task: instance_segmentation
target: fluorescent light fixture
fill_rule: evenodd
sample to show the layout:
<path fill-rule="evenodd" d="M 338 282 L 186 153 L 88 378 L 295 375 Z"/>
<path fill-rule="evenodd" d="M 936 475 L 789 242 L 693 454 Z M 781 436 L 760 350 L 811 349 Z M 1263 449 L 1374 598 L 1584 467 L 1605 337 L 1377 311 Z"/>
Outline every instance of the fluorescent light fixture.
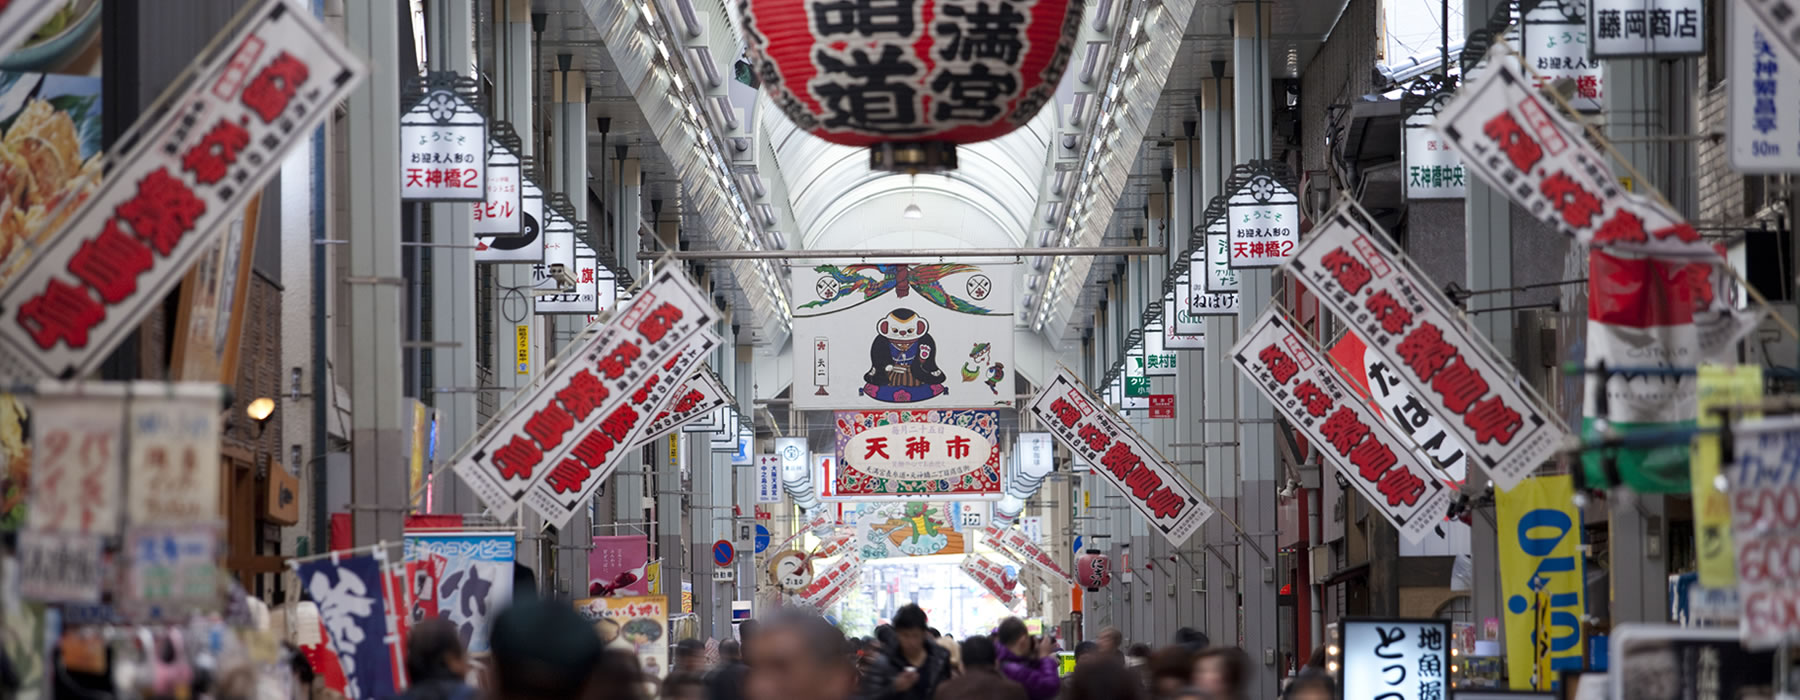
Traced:
<path fill-rule="evenodd" d="M 923 215 L 922 209 L 915 203 L 909 203 L 903 211 L 903 217 L 907 219 L 921 219 Z"/>

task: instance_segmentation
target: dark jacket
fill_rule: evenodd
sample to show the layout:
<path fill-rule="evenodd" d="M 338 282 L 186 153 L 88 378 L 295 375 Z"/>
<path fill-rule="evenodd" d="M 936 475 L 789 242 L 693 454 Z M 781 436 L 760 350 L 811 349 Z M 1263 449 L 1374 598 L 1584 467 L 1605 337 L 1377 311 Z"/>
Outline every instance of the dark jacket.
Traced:
<path fill-rule="evenodd" d="M 1050 656 L 1040 659 L 1030 659 L 1016 655 L 1004 646 L 997 644 L 1000 668 L 1003 674 L 1009 679 L 1024 687 L 1029 700 L 1053 700 L 1058 695 L 1061 686 L 1056 657 Z"/>
<path fill-rule="evenodd" d="M 401 700 L 473 700 L 481 696 L 475 689 L 465 684 L 462 680 L 442 671 L 422 679 L 414 680 L 405 692 L 395 697 Z"/>
<path fill-rule="evenodd" d="M 948 651 L 940 645 L 927 641 L 924 645 L 926 656 L 925 662 L 916 668 L 920 680 L 903 692 L 893 688 L 894 679 L 910 664 L 904 658 L 897 644 L 886 648 L 876 654 L 863 674 L 860 685 L 860 700 L 932 700 L 938 687 L 949 679 L 951 674 L 951 664 Z"/>
<path fill-rule="evenodd" d="M 748 669 L 742 662 L 725 663 L 712 672 L 707 679 L 707 695 L 710 700 L 743 700 L 743 687 L 745 683 Z"/>
<path fill-rule="evenodd" d="M 997 668 L 968 668 L 962 675 L 952 679 L 939 687 L 933 700 L 1029 700 L 1023 686 L 1001 675 Z"/>

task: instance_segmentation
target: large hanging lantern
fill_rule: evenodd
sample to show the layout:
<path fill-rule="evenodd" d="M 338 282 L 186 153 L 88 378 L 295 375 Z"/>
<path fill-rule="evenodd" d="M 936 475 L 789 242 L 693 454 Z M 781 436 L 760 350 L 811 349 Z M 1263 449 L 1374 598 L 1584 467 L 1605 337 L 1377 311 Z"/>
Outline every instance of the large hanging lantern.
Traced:
<path fill-rule="evenodd" d="M 1075 568 L 1075 574 L 1076 582 L 1088 591 L 1096 591 L 1110 583 L 1111 578 L 1109 558 L 1097 550 L 1089 550 L 1078 558 Z"/>
<path fill-rule="evenodd" d="M 763 86 L 796 126 L 833 143 L 870 147 L 872 168 L 912 172 L 954 169 L 956 165 L 955 145 L 993 139 L 1026 124 L 1053 97 L 1073 49 L 1084 0 L 741 0 L 748 47 Z"/>

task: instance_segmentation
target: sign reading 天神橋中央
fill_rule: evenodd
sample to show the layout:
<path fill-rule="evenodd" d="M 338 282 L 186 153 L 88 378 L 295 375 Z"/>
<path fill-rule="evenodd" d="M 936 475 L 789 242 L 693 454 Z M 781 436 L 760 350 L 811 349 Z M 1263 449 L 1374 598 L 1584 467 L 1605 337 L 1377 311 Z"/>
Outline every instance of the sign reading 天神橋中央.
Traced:
<path fill-rule="evenodd" d="M 407 201 L 434 201 L 483 202 L 487 196 L 486 179 L 489 145 L 486 120 L 473 102 L 480 99 L 475 83 L 452 72 L 433 72 L 424 77 L 425 85 L 400 118 L 401 198 Z"/>
<path fill-rule="evenodd" d="M 365 76 L 364 64 L 308 12 L 285 0 L 266 0 L 241 10 L 231 32 L 234 38 L 200 57 L 190 69 L 188 82 L 169 91 L 168 107 L 155 123 L 141 123 L 116 142 L 107 155 L 106 178 L 59 235 L 50 236 L 0 293 L 0 376 L 60 377 L 85 375 L 94 369 L 185 274 L 195 259 L 212 251 L 225 226 L 276 172 L 289 149 L 312 134 L 312 128 Z"/>
<path fill-rule="evenodd" d="M 1511 379 L 1518 373 L 1499 359 L 1482 337 L 1467 328 L 1443 297 L 1386 237 L 1372 232 L 1380 229 L 1354 202 L 1344 202 L 1327 214 L 1287 266 L 1324 304 L 1352 324 L 1369 348 L 1386 359 L 1431 414 L 1452 430 L 1501 490 L 1510 488 L 1549 458 L 1568 435 L 1559 419 L 1544 412 L 1537 397 Z"/>
<path fill-rule="evenodd" d="M 1733 427 L 1736 462 L 1728 474 L 1732 517 L 1732 538 L 1736 553 L 1736 583 L 1743 604 L 1739 627 L 1744 645 L 1752 649 L 1767 649 L 1800 640 L 1800 554 L 1800 465 L 1800 418 L 1787 416 L 1743 421 Z"/>
<path fill-rule="evenodd" d="M 1450 697 L 1452 650 L 1450 623 L 1444 620 L 1350 618 L 1342 621 L 1342 661 L 1338 695 L 1345 698 L 1403 700 L 1439 700 Z"/>
<path fill-rule="evenodd" d="M 1560 671 L 1584 669 L 1584 569 L 1582 561 L 1580 512 L 1575 508 L 1573 478 L 1567 474 L 1530 477 L 1512 489 L 1496 494 L 1498 549 L 1502 587 L 1502 605 L 1506 627 L 1506 661 L 1513 688 L 1548 690 Z"/>
<path fill-rule="evenodd" d="M 1007 576 L 1005 567 L 983 556 L 976 554 L 968 554 L 961 562 L 959 568 L 997 598 L 1005 606 L 1010 607 L 1019 599 L 1013 592 L 1018 583 L 1016 576 Z"/>
<path fill-rule="evenodd" d="M 1466 173 L 1461 156 L 1446 143 L 1443 136 L 1429 127 L 1436 116 L 1435 99 L 1419 110 L 1407 116 L 1404 128 L 1404 154 L 1406 169 L 1406 195 L 1409 200 L 1440 199 L 1460 199 L 1466 196 Z"/>
<path fill-rule="evenodd" d="M 1419 541 L 1435 527 L 1447 510 L 1452 495 L 1435 469 L 1417 460 L 1407 444 L 1354 393 L 1316 347 L 1274 306 L 1245 332 L 1232 351 L 1233 360 L 1289 422 L 1337 466 L 1340 473 L 1410 541 Z"/>
<path fill-rule="evenodd" d="M 999 421 L 998 411 L 989 409 L 904 409 L 877 411 L 845 411 L 836 413 L 836 481 L 831 488 L 837 497 L 910 497 L 958 499 L 998 497 L 1001 490 L 1001 451 L 996 439 Z"/>
<path fill-rule="evenodd" d="M 416 563 L 429 566 L 436 575 L 435 606 L 439 615 L 447 618 L 458 627 L 467 649 L 474 654 L 490 651 L 488 632 L 490 619 L 512 602 L 516 540 L 512 532 L 407 532 L 403 541 L 403 558 L 411 572 L 416 570 Z"/>
<path fill-rule="evenodd" d="M 1800 71 L 1800 36 L 1783 42 L 1781 30 L 1770 24 L 1766 14 L 1754 10 L 1760 0 L 1733 0 L 1729 3 L 1728 38 L 1724 49 L 1728 54 L 1728 74 L 1735 77 L 1729 84 L 1727 143 L 1731 166 L 1737 172 L 1768 174 L 1800 171 L 1800 85 L 1794 80 Z M 1800 12 L 1791 12 L 1787 25 L 1789 32 L 1800 32 Z"/>
<path fill-rule="evenodd" d="M 1588 0 L 1588 14 L 1592 54 L 1597 58 L 1698 55 L 1705 51 L 1707 4 L 1705 0 Z"/>
<path fill-rule="evenodd" d="M 1207 316 L 1237 316 L 1240 304 L 1238 292 L 1240 285 L 1237 271 L 1231 263 L 1231 244 L 1223 197 L 1216 197 L 1205 213 L 1206 224 L 1202 232 L 1203 244 L 1190 255 L 1190 278 L 1185 290 L 1186 307 L 1190 316 L 1201 319 Z"/>
<path fill-rule="evenodd" d="M 557 524 L 563 523 L 608 473 L 619 455 L 637 442 L 646 422 L 640 410 L 649 410 L 677 387 L 702 354 L 717 341 L 707 330 L 719 314 L 680 272 L 665 268 L 617 315 L 565 355 L 554 372 L 534 386 L 529 395 L 512 405 L 493 430 L 453 462 L 455 471 L 499 518 L 509 518 L 534 487 L 545 483 L 546 492 L 533 496 L 533 507 L 553 511 L 539 513 Z"/>
<path fill-rule="evenodd" d="M 1063 444 L 1077 456 L 1095 465 L 1095 472 L 1101 474 L 1125 495 L 1134 507 L 1171 543 L 1180 545 L 1213 514 L 1213 508 L 1202 499 L 1197 489 L 1175 470 L 1127 424 L 1101 406 L 1072 373 L 1064 367 L 1043 389 L 1027 409 Z"/>
<path fill-rule="evenodd" d="M 1300 240 L 1299 231 L 1300 221 L 1298 199 L 1288 186 L 1269 173 L 1259 172 L 1240 166 L 1232 180 L 1242 179 L 1240 187 L 1228 198 L 1226 207 L 1227 235 L 1230 243 L 1229 266 L 1233 268 L 1265 268 L 1278 266 L 1294 254 Z"/>
<path fill-rule="evenodd" d="M 790 296 L 794 303 L 795 373 L 797 387 L 793 398 L 797 409 L 868 409 L 875 408 L 1012 406 L 1011 375 L 1013 362 L 1014 264 L 909 263 L 832 263 L 795 269 Z"/>

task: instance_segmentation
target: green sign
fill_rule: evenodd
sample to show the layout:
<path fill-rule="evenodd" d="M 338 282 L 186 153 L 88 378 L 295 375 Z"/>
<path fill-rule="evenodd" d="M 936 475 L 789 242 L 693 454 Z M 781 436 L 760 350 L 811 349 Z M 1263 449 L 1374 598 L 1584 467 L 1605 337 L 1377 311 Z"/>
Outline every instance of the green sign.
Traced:
<path fill-rule="evenodd" d="M 1128 397 L 1148 397 L 1149 394 L 1150 382 L 1149 378 L 1145 376 L 1127 376 L 1124 387 L 1124 395 Z"/>

